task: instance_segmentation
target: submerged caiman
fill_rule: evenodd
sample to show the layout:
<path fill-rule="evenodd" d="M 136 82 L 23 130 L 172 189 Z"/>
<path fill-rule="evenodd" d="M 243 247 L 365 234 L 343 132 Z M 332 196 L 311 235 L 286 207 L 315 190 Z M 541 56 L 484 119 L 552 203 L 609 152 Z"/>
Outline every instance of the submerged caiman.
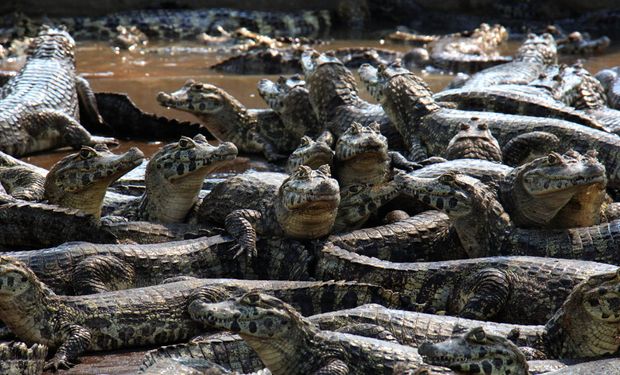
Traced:
<path fill-rule="evenodd" d="M 102 122 L 96 108 L 93 94 L 87 82 L 82 78 L 77 76 L 75 70 L 75 43 L 70 35 L 62 29 L 43 27 L 37 37 L 33 39 L 25 66 L 0 89 L 0 151 L 16 156 L 67 146 L 78 147 L 82 145 L 95 143 L 95 139 L 79 122 L 79 109 L 80 103 L 89 116 Z"/>

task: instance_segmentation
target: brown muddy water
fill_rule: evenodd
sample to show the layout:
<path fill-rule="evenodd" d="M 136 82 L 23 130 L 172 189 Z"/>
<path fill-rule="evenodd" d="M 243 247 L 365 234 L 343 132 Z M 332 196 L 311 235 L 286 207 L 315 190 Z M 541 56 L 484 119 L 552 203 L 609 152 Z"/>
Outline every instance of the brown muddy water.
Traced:
<path fill-rule="evenodd" d="M 136 53 L 125 51 L 116 54 L 107 42 L 83 42 L 78 44 L 76 59 L 78 72 L 87 77 L 96 92 L 118 92 L 127 93 L 136 104 L 144 110 L 168 117 L 194 122 L 198 121 L 193 115 L 172 109 L 161 107 L 155 99 L 159 91 L 169 92 L 178 89 L 189 78 L 213 84 L 224 89 L 250 108 L 266 108 L 267 106 L 257 93 L 256 86 L 258 81 L 263 78 L 277 79 L 277 76 L 223 74 L 210 70 L 209 66 L 226 58 L 228 55 L 213 53 L 204 54 L 192 53 Z M 379 47 L 405 51 L 410 47 L 402 45 L 386 43 L 380 40 L 335 40 L 330 43 L 315 47 L 320 50 L 344 47 Z M 593 73 L 605 67 L 620 65 L 620 48 L 609 53 L 588 58 L 585 65 Z M 23 158 L 24 160 L 48 169 L 57 161 L 72 150 L 62 149 Z M 124 141 L 113 152 L 122 152 L 133 146 L 138 146 L 148 157 L 162 147 L 160 142 L 151 143 Z M 452 75 L 433 74 L 423 71 L 418 71 L 435 91 L 441 90 L 452 79 Z M 152 44 L 148 47 L 201 47 L 197 43 L 185 42 L 173 44 Z M 24 61 L 16 60 L 0 64 L 1 70 L 18 70 Z M 512 41 L 506 48 L 506 53 L 511 53 L 520 44 Z M 562 62 L 571 63 L 578 58 L 572 57 L 565 57 Z M 369 95 L 361 89 L 361 95 L 366 99 L 372 101 Z"/>

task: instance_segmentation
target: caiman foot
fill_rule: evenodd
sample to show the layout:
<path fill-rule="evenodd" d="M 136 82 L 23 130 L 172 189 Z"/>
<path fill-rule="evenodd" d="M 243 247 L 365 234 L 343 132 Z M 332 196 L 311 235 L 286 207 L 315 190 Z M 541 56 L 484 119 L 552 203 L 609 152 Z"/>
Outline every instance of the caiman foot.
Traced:
<path fill-rule="evenodd" d="M 45 363 L 44 370 L 46 370 L 57 371 L 61 369 L 69 369 L 75 365 L 74 363 L 69 362 L 66 356 L 57 356 Z"/>

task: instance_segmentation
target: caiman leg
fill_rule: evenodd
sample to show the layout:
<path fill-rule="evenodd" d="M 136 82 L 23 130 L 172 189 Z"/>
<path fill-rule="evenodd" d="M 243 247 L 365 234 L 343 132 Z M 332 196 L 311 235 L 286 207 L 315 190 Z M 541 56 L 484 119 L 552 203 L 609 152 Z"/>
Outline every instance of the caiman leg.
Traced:
<path fill-rule="evenodd" d="M 460 288 L 460 299 L 464 304 L 459 313 L 460 317 L 478 320 L 487 320 L 495 316 L 503 307 L 507 299 L 510 292 L 510 281 L 507 276 L 502 270 L 491 268 L 481 270 L 470 276 L 466 279 L 462 288 Z"/>
<path fill-rule="evenodd" d="M 399 152 L 394 151 L 389 151 L 388 154 L 391 160 L 391 167 L 401 169 L 408 172 L 418 169 L 422 168 L 422 165 L 408 160 Z"/>
<path fill-rule="evenodd" d="M 411 137 L 409 149 L 409 159 L 415 162 L 419 162 L 424 160 L 428 158 L 428 153 L 427 155 L 426 149 L 419 138 L 417 136 Z"/>
<path fill-rule="evenodd" d="M 261 148 L 264 156 L 268 161 L 275 161 L 287 158 L 287 156 L 278 153 L 274 145 L 259 134 L 254 131 L 250 131 L 249 136 L 252 140 L 255 143 Z"/>
<path fill-rule="evenodd" d="M 348 375 L 350 372 L 347 364 L 343 360 L 334 359 L 325 366 L 313 373 L 312 375 Z"/>
<path fill-rule="evenodd" d="M 72 281 L 74 292 L 79 295 L 86 294 L 93 294 L 115 290 L 119 290 L 131 288 L 134 284 L 135 278 L 135 270 L 131 265 L 120 259 L 111 255 L 95 255 L 82 260 L 76 267 L 72 277 Z"/>
<path fill-rule="evenodd" d="M 225 219 L 225 228 L 230 235 L 236 240 L 240 249 L 235 255 L 234 258 L 245 252 L 248 257 L 255 257 L 257 254 L 256 241 L 257 237 L 256 232 L 256 224 L 262 219 L 262 215 L 259 211 L 247 209 L 243 209 L 239 210 L 236 210 L 227 215 Z"/>
<path fill-rule="evenodd" d="M 89 116 L 88 120 L 95 124 L 105 126 L 105 123 L 97 108 L 97 104 L 95 95 L 86 79 L 82 77 L 76 76 L 76 88 L 78 96 L 80 106 L 85 112 Z"/>
<path fill-rule="evenodd" d="M 77 359 L 79 355 L 89 348 L 91 341 L 91 336 L 89 331 L 83 327 L 73 324 L 63 324 L 60 329 L 60 332 L 63 343 L 58 349 L 54 357 L 45 364 L 45 369 L 57 370 L 60 369 L 69 369 L 72 365 L 72 361 Z"/>

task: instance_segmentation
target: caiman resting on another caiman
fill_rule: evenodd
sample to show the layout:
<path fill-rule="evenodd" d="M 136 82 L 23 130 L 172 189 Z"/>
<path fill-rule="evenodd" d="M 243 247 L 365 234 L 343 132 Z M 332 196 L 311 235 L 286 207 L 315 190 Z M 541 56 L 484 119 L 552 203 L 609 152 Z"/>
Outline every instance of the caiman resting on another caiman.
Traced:
<path fill-rule="evenodd" d="M 556 119 L 473 111 L 465 111 L 442 107 L 433 99 L 431 91 L 423 80 L 406 69 L 394 65 L 378 69 L 368 66 L 360 67 L 360 76 L 370 89 L 371 94 L 379 100 L 395 126 L 401 133 L 405 140 L 410 139 L 421 143 L 430 155 L 443 155 L 452 136 L 457 133 L 462 123 L 468 123 L 474 119 L 486 123 L 502 147 L 515 137 L 537 131 L 543 131 L 559 137 L 561 149 L 556 151 L 564 152 L 571 148 L 584 154 L 591 149 L 597 150 L 600 161 L 606 166 L 609 187 L 620 186 L 620 137 L 614 134 L 586 127 L 575 123 Z"/>
<path fill-rule="evenodd" d="M 217 147 L 210 145 L 204 136 L 199 134 L 193 138 L 181 137 L 178 142 L 169 144 L 163 147 L 151 157 L 146 167 L 145 180 L 146 189 L 144 194 L 133 202 L 124 205 L 112 214 L 126 217 L 132 220 L 140 220 L 164 223 L 179 223 L 185 221 L 188 213 L 197 201 L 205 177 L 219 167 L 222 161 L 233 160 L 237 155 L 237 149 L 234 144 L 227 142 L 220 143 Z"/>
<path fill-rule="evenodd" d="M 250 153 L 261 153 L 270 161 L 286 157 L 296 148 L 302 136 L 307 132 L 314 133 L 317 128 L 305 129 L 291 129 L 285 126 L 277 113 L 270 109 L 248 109 L 235 98 L 218 87 L 189 80 L 181 89 L 171 94 L 160 92 L 157 98 L 160 105 L 173 108 L 191 113 L 203 121 L 208 130 L 219 140 L 233 142 L 241 152 Z"/>
<path fill-rule="evenodd" d="M 386 304 L 399 306 L 399 294 L 370 285 L 347 282 L 306 282 L 217 279 L 192 279 L 143 288 L 73 297 L 57 295 L 38 279 L 36 275 L 21 262 L 9 257 L 0 257 L 0 317 L 13 333 L 22 340 L 46 345 L 56 350 L 55 355 L 45 366 L 53 369 L 69 367 L 86 350 L 101 351 L 148 345 L 173 343 L 189 339 L 204 330 L 188 313 L 187 308 L 192 301 L 217 302 L 251 290 L 257 290 L 273 294 L 284 299 L 309 315 L 344 308 L 350 308 L 376 300 Z M 324 299 L 323 292 L 331 297 Z"/>
<path fill-rule="evenodd" d="M 348 69 L 332 53 L 319 53 L 309 49 L 302 56 L 302 65 L 306 80 L 306 86 L 310 95 L 310 102 L 319 121 L 338 139 L 355 121 L 365 126 L 376 121 L 380 124 L 382 134 L 387 138 L 390 150 L 403 150 L 403 139 L 394 127 L 380 105 L 372 104 L 361 99 L 359 95 L 356 80 L 352 72 Z M 424 159 L 424 155 L 419 154 L 419 149 L 414 147 L 415 151 L 413 160 Z"/>
<path fill-rule="evenodd" d="M 302 317 L 294 308 L 277 298 L 257 292 L 250 292 L 236 299 L 218 303 L 210 303 L 196 300 L 188 306 L 190 316 L 210 327 L 228 330 L 238 334 L 255 350 L 269 371 L 275 375 L 340 374 L 363 374 L 394 373 L 395 366 L 404 365 L 407 369 L 415 370 L 426 367 L 434 374 L 454 374 L 450 369 L 423 365 L 417 350 L 406 346 L 360 336 L 328 331 L 322 331 L 306 318 Z"/>
<path fill-rule="evenodd" d="M 37 37 L 33 39 L 25 66 L 0 89 L 0 151 L 16 156 L 67 146 L 78 148 L 83 145 L 92 145 L 97 141 L 79 122 L 79 105 L 96 121 L 102 121 L 97 111 L 93 94 L 87 82 L 75 74 L 75 42 L 65 30 L 44 27 Z"/>

